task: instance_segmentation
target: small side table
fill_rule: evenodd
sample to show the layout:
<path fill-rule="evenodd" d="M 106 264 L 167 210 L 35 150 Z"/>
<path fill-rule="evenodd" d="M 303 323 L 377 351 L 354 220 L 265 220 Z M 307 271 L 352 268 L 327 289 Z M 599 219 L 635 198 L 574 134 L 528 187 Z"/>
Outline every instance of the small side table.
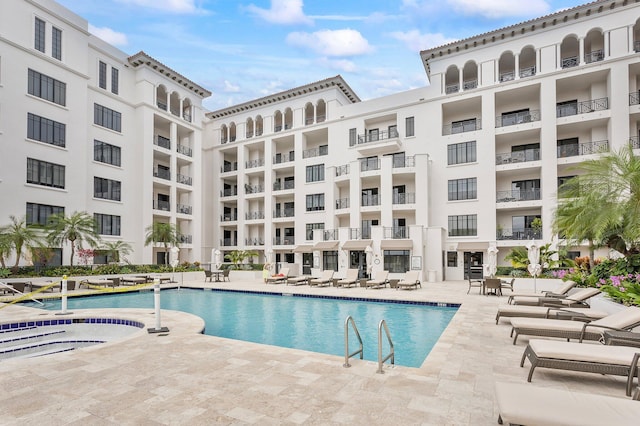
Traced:
<path fill-rule="evenodd" d="M 399 286 L 397 285 L 400 280 L 398 279 L 390 279 L 389 282 L 390 288 L 396 288 Z"/>
<path fill-rule="evenodd" d="M 603 333 L 604 342 L 606 345 L 629 346 L 636 347 L 640 347 L 640 333 L 630 332 L 632 331 L 627 331 L 605 330 Z"/>
<path fill-rule="evenodd" d="M 362 278 L 360 279 L 359 280 L 359 286 L 362 287 L 366 288 L 367 287 L 367 283 L 368 279 L 366 278 Z"/>

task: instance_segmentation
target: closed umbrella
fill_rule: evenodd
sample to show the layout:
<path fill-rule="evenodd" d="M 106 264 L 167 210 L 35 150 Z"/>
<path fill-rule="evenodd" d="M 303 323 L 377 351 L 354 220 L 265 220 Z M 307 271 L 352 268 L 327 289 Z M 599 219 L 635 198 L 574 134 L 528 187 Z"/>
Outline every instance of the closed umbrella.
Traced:
<path fill-rule="evenodd" d="M 370 245 L 365 248 L 366 259 L 367 271 L 367 273 L 370 279 L 371 277 L 372 268 L 373 260 L 373 250 Z"/>
<path fill-rule="evenodd" d="M 489 274 L 492 278 L 496 276 L 495 275 L 497 271 L 497 256 L 498 250 L 497 248 L 492 246 L 493 247 L 489 247 L 488 252 L 488 270 Z"/>
<path fill-rule="evenodd" d="M 534 292 L 537 292 L 536 283 L 536 277 L 541 273 L 542 267 L 540 264 L 540 249 L 532 239 L 527 245 L 529 265 L 527 266 L 528 272 L 533 276 L 534 280 Z"/>
<path fill-rule="evenodd" d="M 221 254 L 220 250 L 216 249 L 212 249 L 211 257 L 212 261 L 212 268 L 216 270 L 220 269 L 222 263 L 221 258 Z"/>

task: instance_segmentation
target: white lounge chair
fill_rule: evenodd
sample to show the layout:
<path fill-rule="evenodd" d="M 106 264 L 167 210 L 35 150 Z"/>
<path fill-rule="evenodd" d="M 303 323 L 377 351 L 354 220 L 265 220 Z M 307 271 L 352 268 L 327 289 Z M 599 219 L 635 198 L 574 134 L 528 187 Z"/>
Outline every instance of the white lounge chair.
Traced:
<path fill-rule="evenodd" d="M 511 303 L 514 297 L 565 297 L 569 291 L 577 285 L 575 281 L 568 280 L 558 286 L 552 291 L 532 292 L 512 292 L 506 302 Z"/>
<path fill-rule="evenodd" d="M 606 317 L 610 314 L 607 312 L 584 307 L 566 307 L 539 306 L 517 305 L 510 305 L 507 304 L 499 306 L 496 316 L 496 325 L 502 317 L 546 318 L 561 319 L 577 319 L 591 321 Z"/>
<path fill-rule="evenodd" d="M 397 283 L 397 289 L 403 288 L 412 289 L 416 289 L 419 285 L 421 288 L 421 283 L 419 277 L 420 271 L 409 271 L 405 273 L 404 278 Z"/>
<path fill-rule="evenodd" d="M 560 298 L 556 297 L 544 297 L 546 296 L 537 297 L 517 296 L 512 299 L 512 304 L 517 305 L 544 306 L 558 305 L 565 306 L 587 306 L 587 300 L 597 295 L 602 291 L 594 287 L 589 287 L 587 288 L 583 288 L 565 297 Z"/>
<path fill-rule="evenodd" d="M 357 269 L 348 269 L 345 278 L 338 280 L 336 284 L 337 287 L 349 287 L 352 285 L 357 285 L 358 281 L 359 270 Z"/>
<path fill-rule="evenodd" d="M 376 273 L 375 279 L 370 280 L 366 281 L 365 285 L 367 289 L 369 288 L 373 288 L 377 289 L 382 287 L 386 287 L 386 286 L 389 282 L 388 275 L 389 277 L 389 272 L 387 271 L 380 271 Z"/>
<path fill-rule="evenodd" d="M 268 277 L 265 278 L 265 283 L 270 284 L 268 283 L 274 284 L 283 283 L 287 281 L 288 276 L 289 272 L 289 268 L 284 267 L 286 268 L 282 268 L 278 274 Z"/>
<path fill-rule="evenodd" d="M 324 286 L 331 285 L 333 278 L 334 271 L 332 270 L 324 270 L 319 278 L 313 278 L 309 281 L 309 285 L 312 286 Z"/>

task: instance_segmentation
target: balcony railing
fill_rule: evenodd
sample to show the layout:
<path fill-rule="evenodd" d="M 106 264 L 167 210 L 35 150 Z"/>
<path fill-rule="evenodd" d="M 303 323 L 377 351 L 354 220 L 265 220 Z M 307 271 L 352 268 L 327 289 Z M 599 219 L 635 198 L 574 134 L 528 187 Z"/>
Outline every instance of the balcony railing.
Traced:
<path fill-rule="evenodd" d="M 640 149 L 640 141 L 638 136 L 634 136 L 629 138 L 629 144 L 631 145 L 632 149 Z"/>
<path fill-rule="evenodd" d="M 536 67 L 534 66 L 530 67 L 526 67 L 521 69 L 520 72 L 520 78 L 524 78 L 534 76 L 536 73 Z"/>
<path fill-rule="evenodd" d="M 226 163 L 221 166 L 221 172 L 228 172 L 237 171 L 238 168 L 237 163 L 238 162 L 234 162 L 232 163 Z"/>
<path fill-rule="evenodd" d="M 352 240 L 357 240 L 362 239 L 362 230 L 359 228 L 350 228 L 349 231 L 349 239 Z"/>
<path fill-rule="evenodd" d="M 496 117 L 496 128 L 509 126 L 531 122 L 540 121 L 541 115 L 539 110 L 534 110 L 530 111 L 522 112 L 517 112 L 506 114 L 501 115 Z"/>
<path fill-rule="evenodd" d="M 226 144 L 228 142 L 228 138 L 223 136 L 220 140 L 221 144 Z"/>
<path fill-rule="evenodd" d="M 245 163 L 245 168 L 249 169 L 250 168 L 254 168 L 264 166 L 264 158 L 260 158 L 258 159 L 247 161 Z"/>
<path fill-rule="evenodd" d="M 264 211 L 252 211 L 245 213 L 245 219 L 248 220 L 257 220 L 264 219 L 265 215 Z"/>
<path fill-rule="evenodd" d="M 279 164 L 294 161 L 295 159 L 295 155 L 294 151 L 290 151 L 292 152 L 284 153 L 277 153 L 273 158 L 273 163 L 275 164 Z"/>
<path fill-rule="evenodd" d="M 323 240 L 325 241 L 329 241 L 338 240 L 338 229 L 332 229 L 328 230 L 324 230 L 323 233 Z"/>
<path fill-rule="evenodd" d="M 192 213 L 192 206 L 183 204 L 177 204 L 177 212 L 183 214 L 191 215 Z"/>
<path fill-rule="evenodd" d="M 336 176 L 339 176 L 348 175 L 350 171 L 349 168 L 349 164 L 345 164 L 347 165 L 343 165 L 336 168 Z"/>
<path fill-rule="evenodd" d="M 602 50 L 596 50 L 586 54 L 585 55 L 584 57 L 585 63 L 589 63 L 596 62 L 604 60 L 604 51 Z"/>
<path fill-rule="evenodd" d="M 399 136 L 397 129 L 393 129 L 389 130 L 383 130 L 375 132 L 371 132 L 363 134 L 358 135 L 357 140 L 357 144 L 362 144 L 381 141 L 396 138 L 400 137 Z"/>
<path fill-rule="evenodd" d="M 505 82 L 514 80 L 515 78 L 515 71 L 510 71 L 506 72 L 500 73 L 499 77 L 499 81 L 501 82 Z"/>
<path fill-rule="evenodd" d="M 414 204 L 415 202 L 415 193 L 409 192 L 407 193 L 401 193 L 393 194 L 392 203 L 395 205 Z"/>
<path fill-rule="evenodd" d="M 640 52 L 640 41 L 634 41 L 634 51 L 637 52 L 635 53 Z"/>
<path fill-rule="evenodd" d="M 542 239 L 542 230 L 538 229 L 530 228 L 521 228 L 517 229 L 504 228 L 496 230 L 496 240 L 521 240 Z"/>
<path fill-rule="evenodd" d="M 284 180 L 286 181 L 282 181 L 274 182 L 273 187 L 273 191 L 282 190 L 294 189 L 295 187 L 295 181 L 291 180 Z"/>
<path fill-rule="evenodd" d="M 170 205 L 169 201 L 157 200 L 153 200 L 153 209 L 157 210 L 166 211 L 170 211 Z"/>
<path fill-rule="evenodd" d="M 402 239 L 409 238 L 409 228 L 405 226 L 398 226 L 394 227 L 383 227 L 383 239 Z"/>
<path fill-rule="evenodd" d="M 500 165 L 525 162 L 536 161 L 540 161 L 540 149 L 526 149 L 528 150 L 517 151 L 506 153 L 496 154 L 496 165 Z"/>
<path fill-rule="evenodd" d="M 381 169 L 380 168 L 380 160 L 377 158 L 373 159 L 370 159 L 364 160 L 360 162 L 360 170 L 363 172 L 377 170 Z"/>
<path fill-rule="evenodd" d="M 314 123 L 320 123 L 325 121 L 326 120 L 326 116 L 324 115 L 317 115 L 314 121 L 314 117 L 306 117 L 305 120 L 305 125 L 310 125 Z"/>
<path fill-rule="evenodd" d="M 451 123 L 443 126 L 443 135 L 447 135 L 479 130 L 481 129 L 481 119 L 477 118 L 466 120 Z"/>
<path fill-rule="evenodd" d="M 559 146 L 557 148 L 557 158 L 564 158 L 569 157 L 595 154 L 609 151 L 609 145 L 608 140 L 604 140 L 600 141 L 597 141 L 574 144 Z"/>
<path fill-rule="evenodd" d="M 153 173 L 153 176 L 159 178 L 167 180 L 171 180 L 171 175 L 170 170 L 162 169 L 155 169 Z"/>
<path fill-rule="evenodd" d="M 237 240 L 233 238 L 224 238 L 220 240 L 220 245 L 225 247 L 236 246 L 237 246 Z"/>
<path fill-rule="evenodd" d="M 393 157 L 393 168 L 397 168 L 414 167 L 415 165 L 415 157 L 413 156 L 408 156 L 404 157 Z"/>
<path fill-rule="evenodd" d="M 633 92 L 629 93 L 629 105 L 636 105 L 640 104 L 640 91 L 635 91 L 637 92 Z"/>
<path fill-rule="evenodd" d="M 176 116 L 180 117 L 180 113 L 178 109 L 176 108 L 170 108 L 171 115 L 172 114 Z"/>
<path fill-rule="evenodd" d="M 183 119 L 188 122 L 191 122 L 192 121 L 191 116 L 191 114 L 185 112 L 184 114 L 183 112 Z"/>
<path fill-rule="evenodd" d="M 264 238 L 262 237 L 255 237 L 251 238 L 246 238 L 245 241 L 245 245 L 250 246 L 262 246 L 266 243 L 264 243 Z"/>
<path fill-rule="evenodd" d="M 222 214 L 220 217 L 221 221 L 225 222 L 232 221 L 237 221 L 237 213 L 225 213 L 227 214 Z"/>
<path fill-rule="evenodd" d="M 248 139 L 252 138 L 254 134 L 253 130 L 247 130 L 245 133 L 245 138 Z"/>
<path fill-rule="evenodd" d="M 336 209 L 342 209 L 349 208 L 350 206 L 349 198 L 342 198 L 336 200 Z"/>
<path fill-rule="evenodd" d="M 159 101 L 157 101 L 157 107 L 165 111 L 167 111 L 167 104 L 163 102 Z"/>
<path fill-rule="evenodd" d="M 448 94 L 455 93 L 459 92 L 459 84 L 450 84 L 452 85 L 447 85 L 445 88 L 445 93 Z"/>
<path fill-rule="evenodd" d="M 154 141 L 157 146 L 167 149 L 172 149 L 170 148 L 171 146 L 170 139 L 159 135 L 157 135 L 155 140 Z"/>
<path fill-rule="evenodd" d="M 569 68 L 578 66 L 579 62 L 579 60 L 578 56 L 573 56 L 571 57 L 563 58 L 561 61 L 561 66 L 564 70 L 564 68 Z"/>
<path fill-rule="evenodd" d="M 245 187 L 245 194 L 252 194 L 263 193 L 264 191 L 264 185 L 260 184 L 256 185 L 252 185 L 246 184 Z"/>
<path fill-rule="evenodd" d="M 180 234 L 182 235 L 179 235 L 178 241 L 183 244 L 192 244 L 192 235 L 184 234 Z"/>
<path fill-rule="evenodd" d="M 303 158 L 310 158 L 320 156 L 328 155 L 328 145 L 324 145 L 316 148 L 307 149 L 303 151 Z"/>
<path fill-rule="evenodd" d="M 366 196 L 362 196 L 361 199 L 361 206 L 365 207 L 372 206 L 376 206 L 380 205 L 379 196 L 377 195 L 370 195 Z"/>
<path fill-rule="evenodd" d="M 185 155 L 189 157 L 192 157 L 192 148 L 189 147 L 185 145 L 179 144 L 177 146 L 177 152 L 181 154 Z"/>
<path fill-rule="evenodd" d="M 529 201 L 536 200 L 541 200 L 541 191 L 539 187 L 534 189 L 524 190 L 519 190 L 497 191 L 496 196 L 497 201 L 502 203 L 507 202 Z"/>
<path fill-rule="evenodd" d="M 293 208 L 284 208 L 286 209 L 275 210 L 273 213 L 274 218 L 285 218 L 294 217 L 295 215 L 295 209 Z"/>
<path fill-rule="evenodd" d="M 273 240 L 273 244 L 276 245 L 294 245 L 295 243 L 295 237 L 291 236 L 286 236 L 288 237 L 274 237 Z"/>
<path fill-rule="evenodd" d="M 595 111 L 608 110 L 608 97 L 604 97 L 604 98 L 572 103 L 557 105 L 557 117 L 562 117 L 593 112 Z"/>
<path fill-rule="evenodd" d="M 180 174 L 177 174 L 177 182 L 183 184 L 192 186 L 192 177 Z"/>
<path fill-rule="evenodd" d="M 220 191 L 221 198 L 222 197 L 236 196 L 238 195 L 237 188 L 228 188 Z"/>
<path fill-rule="evenodd" d="M 463 82 L 463 90 L 469 90 L 477 88 L 478 84 L 478 83 L 477 79 L 473 80 L 468 80 Z"/>

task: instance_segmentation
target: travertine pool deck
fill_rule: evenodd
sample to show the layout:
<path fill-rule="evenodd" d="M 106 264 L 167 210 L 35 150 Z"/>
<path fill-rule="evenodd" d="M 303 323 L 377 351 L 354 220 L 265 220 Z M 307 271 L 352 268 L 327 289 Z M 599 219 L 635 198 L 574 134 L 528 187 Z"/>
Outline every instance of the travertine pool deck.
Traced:
<path fill-rule="evenodd" d="M 192 315 L 168 311 L 162 311 L 162 325 L 169 327 L 170 333 L 149 334 L 144 331 L 120 341 L 45 357 L 0 361 L 0 422 L 4 425 L 126 425 L 299 424 L 496 425 L 498 414 L 494 398 L 494 383 L 499 380 L 525 383 L 530 364 L 520 369 L 519 363 L 528 339 L 523 335 L 514 347 L 509 337 L 510 327 L 508 318 L 495 325 L 496 308 L 508 297 L 483 296 L 475 288 L 467 295 L 467 283 L 462 281 L 427 283 L 415 291 L 384 289 L 343 288 L 276 285 L 241 281 L 205 284 L 199 281 L 184 284 L 193 287 L 215 287 L 259 291 L 269 291 L 457 303 L 463 304 L 421 368 L 385 367 L 385 374 L 376 374 L 377 363 L 352 359 L 352 368 L 344 368 L 341 357 L 201 335 L 202 322 Z M 625 398 L 625 378 L 540 369 L 534 375 L 532 384 Z M 31 308 L 11 306 L 0 310 L 0 322 L 36 316 Z M 139 318 L 153 328 L 155 319 L 152 310 L 127 310 L 120 315 Z"/>

